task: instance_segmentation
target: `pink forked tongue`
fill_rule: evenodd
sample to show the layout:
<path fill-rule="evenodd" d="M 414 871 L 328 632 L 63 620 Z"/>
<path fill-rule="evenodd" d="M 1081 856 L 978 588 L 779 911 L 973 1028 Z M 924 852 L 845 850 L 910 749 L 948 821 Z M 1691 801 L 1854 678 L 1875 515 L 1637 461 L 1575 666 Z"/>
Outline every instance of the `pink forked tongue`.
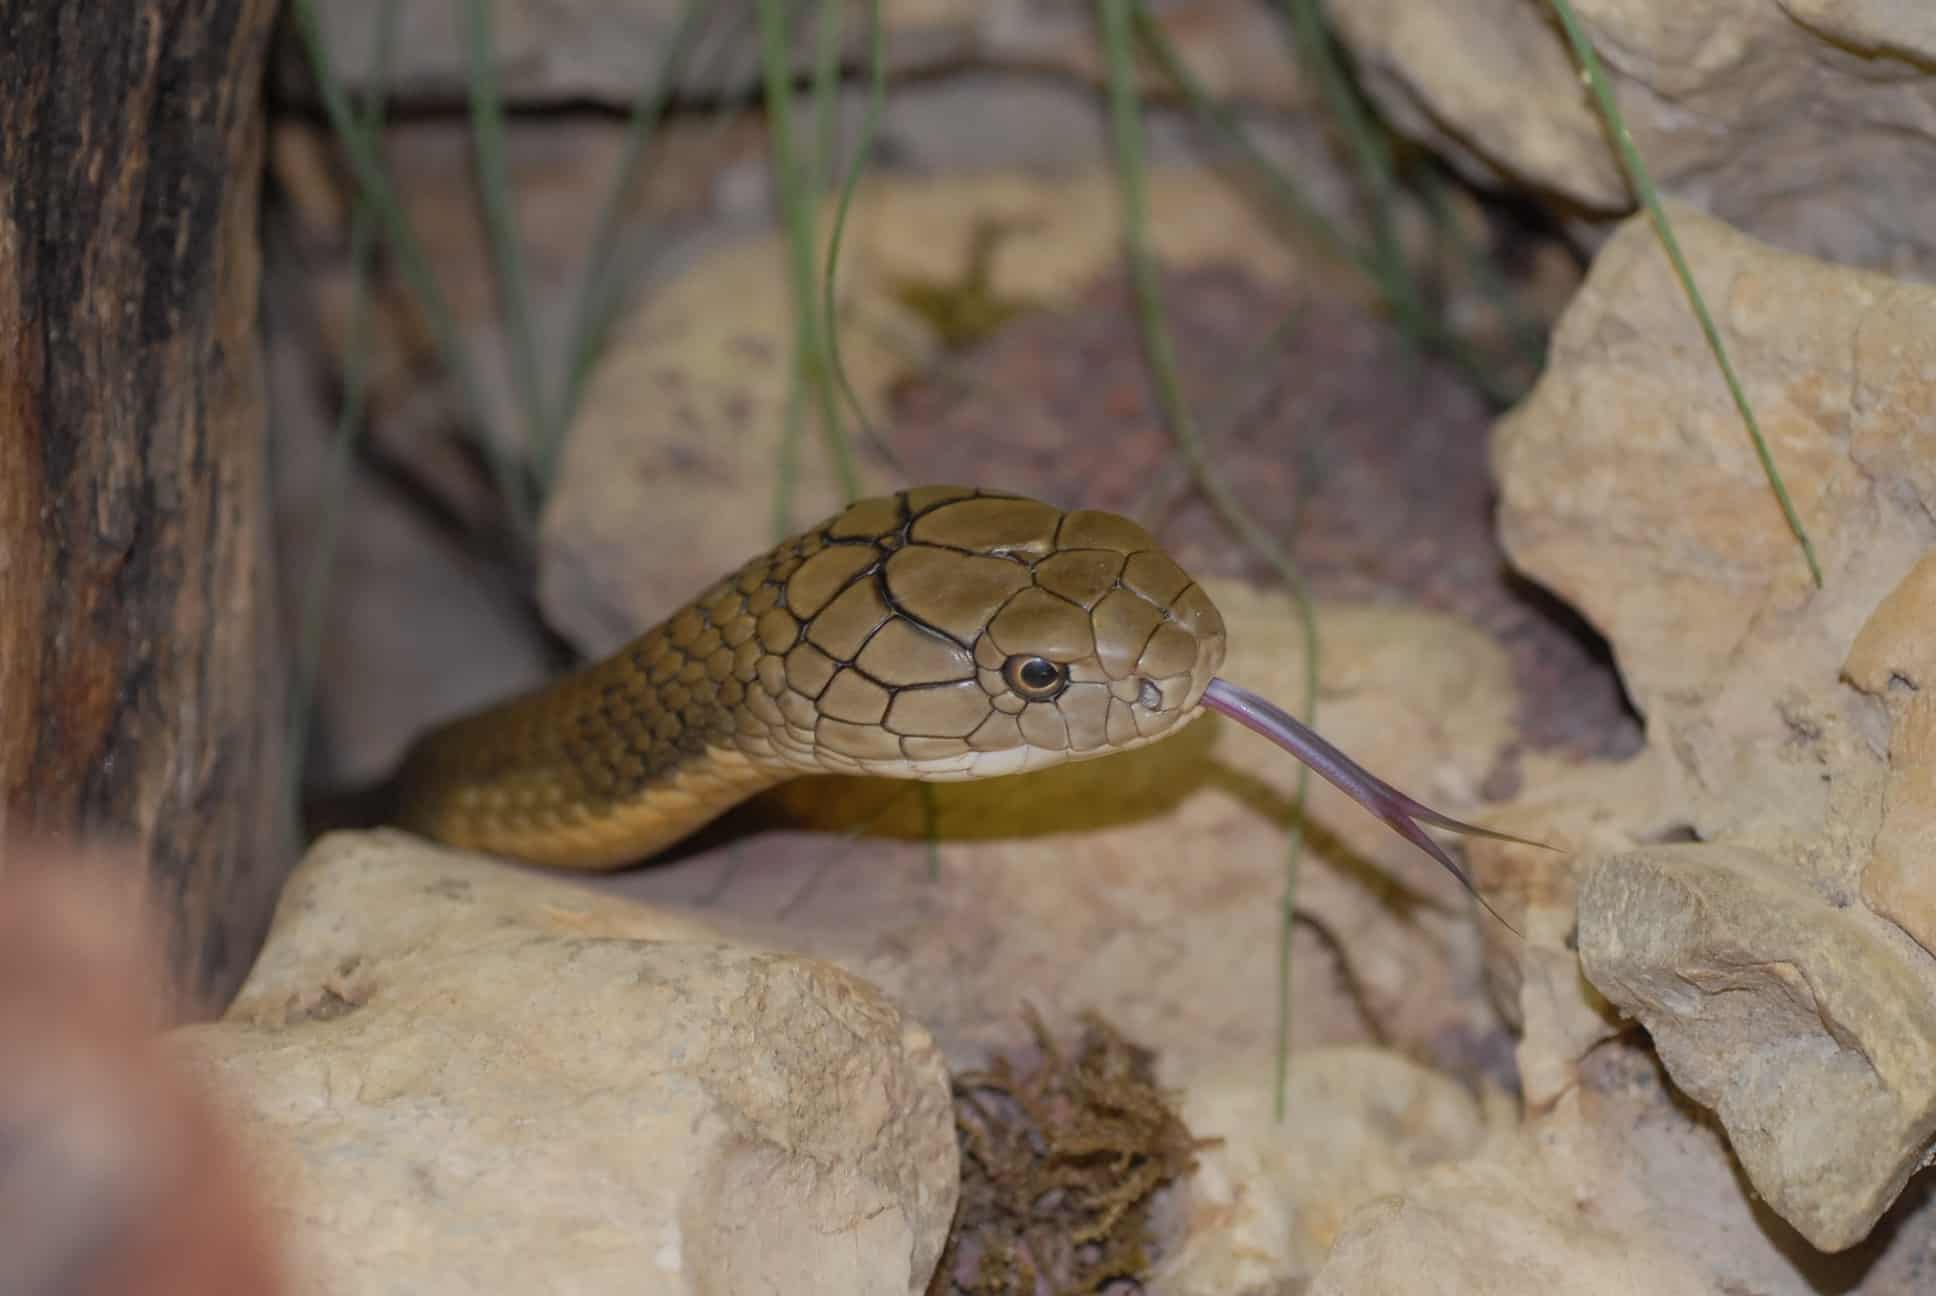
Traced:
<path fill-rule="evenodd" d="M 1218 678 L 1212 678 L 1201 699 L 1204 705 L 1274 742 L 1367 809 L 1389 827 L 1438 861 L 1496 918 L 1500 917 L 1453 858 L 1420 826 L 1421 822 L 1458 833 L 1551 849 L 1547 844 L 1464 823 L 1431 809 L 1376 777 L 1295 717 L 1257 694 Z"/>

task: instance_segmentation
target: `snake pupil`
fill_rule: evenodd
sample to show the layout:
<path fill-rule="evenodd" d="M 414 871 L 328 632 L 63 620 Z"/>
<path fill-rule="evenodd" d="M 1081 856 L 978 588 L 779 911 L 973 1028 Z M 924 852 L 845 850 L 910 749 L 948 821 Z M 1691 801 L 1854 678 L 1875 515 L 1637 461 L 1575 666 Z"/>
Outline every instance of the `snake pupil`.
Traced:
<path fill-rule="evenodd" d="M 1066 682 L 1067 677 L 1065 668 L 1045 658 L 1034 656 L 1017 656 L 1009 659 L 1005 672 L 1011 687 L 1024 696 L 1036 700 L 1045 700 L 1059 692 Z"/>

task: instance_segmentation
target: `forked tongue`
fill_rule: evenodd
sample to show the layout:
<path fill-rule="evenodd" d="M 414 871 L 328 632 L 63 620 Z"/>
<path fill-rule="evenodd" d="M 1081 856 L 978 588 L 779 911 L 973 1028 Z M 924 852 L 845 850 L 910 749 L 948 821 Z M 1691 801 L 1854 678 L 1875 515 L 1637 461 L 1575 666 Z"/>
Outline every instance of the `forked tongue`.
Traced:
<path fill-rule="evenodd" d="M 1201 697 L 1204 705 L 1274 742 L 1359 803 L 1389 827 L 1438 861 L 1502 924 L 1513 929 L 1474 887 L 1467 874 L 1421 826 L 1421 822 L 1458 833 L 1550 849 L 1548 844 L 1468 824 L 1445 815 L 1417 801 L 1370 773 L 1323 737 L 1278 706 L 1250 691 L 1214 677 Z"/>

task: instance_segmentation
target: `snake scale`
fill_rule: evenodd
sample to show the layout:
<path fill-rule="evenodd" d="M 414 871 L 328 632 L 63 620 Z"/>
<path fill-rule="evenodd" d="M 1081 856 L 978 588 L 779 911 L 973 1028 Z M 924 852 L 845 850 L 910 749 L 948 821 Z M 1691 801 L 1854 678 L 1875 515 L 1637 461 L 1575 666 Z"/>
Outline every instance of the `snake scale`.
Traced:
<path fill-rule="evenodd" d="M 525 694 L 441 726 L 414 744 L 400 770 L 401 826 L 449 844 L 565 869 L 606 870 L 641 861 L 751 796 L 801 773 L 846 773 L 929 780 L 983 779 L 1129 750 L 1168 735 L 1206 710 L 1223 712 L 1287 749 L 1467 882 L 1464 874 L 1419 822 L 1471 834 L 1522 840 L 1445 817 L 1380 781 L 1278 707 L 1215 676 L 1225 657 L 1225 623 L 1207 594 L 1139 524 L 1103 510 L 1062 510 L 1018 495 L 960 486 L 926 486 L 861 501 L 748 562 L 620 650 Z"/>

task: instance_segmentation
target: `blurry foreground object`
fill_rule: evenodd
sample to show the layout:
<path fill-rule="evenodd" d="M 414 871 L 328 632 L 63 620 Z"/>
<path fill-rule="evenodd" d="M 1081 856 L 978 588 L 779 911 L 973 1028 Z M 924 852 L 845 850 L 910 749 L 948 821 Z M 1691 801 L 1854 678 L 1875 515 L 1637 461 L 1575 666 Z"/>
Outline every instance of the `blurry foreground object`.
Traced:
<path fill-rule="evenodd" d="M 0 840 L 0 1078 L 0 1296 L 228 1296 L 275 1296 L 285 1288 L 262 1213 L 252 1202 L 232 1146 L 210 1101 L 191 1084 L 158 1035 L 167 1009 L 167 985 L 153 917 L 132 881 L 139 873 L 110 854 Z"/>

